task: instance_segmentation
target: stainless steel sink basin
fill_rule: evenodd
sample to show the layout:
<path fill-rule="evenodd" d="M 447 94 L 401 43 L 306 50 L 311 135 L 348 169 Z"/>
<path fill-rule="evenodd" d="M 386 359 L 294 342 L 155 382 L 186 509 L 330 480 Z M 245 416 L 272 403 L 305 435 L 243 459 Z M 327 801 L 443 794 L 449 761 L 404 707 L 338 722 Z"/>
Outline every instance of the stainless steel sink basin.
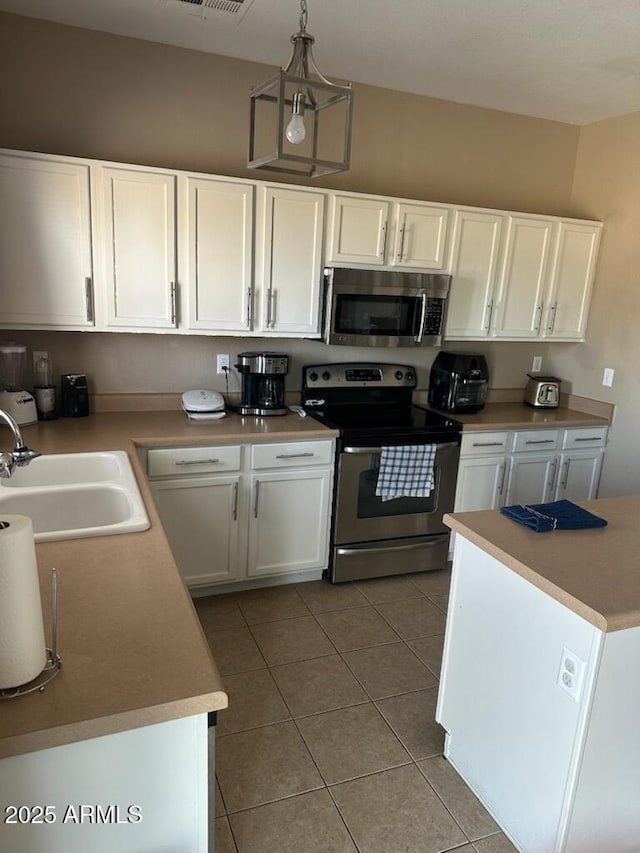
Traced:
<path fill-rule="evenodd" d="M 32 518 L 36 542 L 126 533 L 148 529 L 150 524 L 127 453 L 120 451 L 106 452 L 48 455 L 37 458 L 28 466 L 16 470 L 11 478 L 0 480 L 0 513 L 23 514 Z"/>

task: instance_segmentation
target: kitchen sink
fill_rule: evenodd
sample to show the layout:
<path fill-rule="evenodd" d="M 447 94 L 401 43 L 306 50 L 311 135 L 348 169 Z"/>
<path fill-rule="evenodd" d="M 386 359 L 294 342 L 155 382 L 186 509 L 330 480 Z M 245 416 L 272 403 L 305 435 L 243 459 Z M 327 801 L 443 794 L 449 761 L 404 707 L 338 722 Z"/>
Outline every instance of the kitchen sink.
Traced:
<path fill-rule="evenodd" d="M 123 451 L 50 455 L 39 457 L 27 466 L 17 469 L 11 478 L 0 480 L 0 513 L 27 515 L 32 519 L 36 542 L 128 533 L 148 529 L 150 524 L 127 454 Z"/>

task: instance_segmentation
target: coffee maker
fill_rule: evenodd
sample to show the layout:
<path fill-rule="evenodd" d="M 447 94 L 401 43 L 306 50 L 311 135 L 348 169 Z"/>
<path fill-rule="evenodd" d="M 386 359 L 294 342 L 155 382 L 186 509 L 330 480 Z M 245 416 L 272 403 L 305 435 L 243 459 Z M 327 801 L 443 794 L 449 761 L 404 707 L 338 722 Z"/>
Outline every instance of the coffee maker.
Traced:
<path fill-rule="evenodd" d="M 288 356 L 275 352 L 246 352 L 238 354 L 238 360 L 235 366 L 242 378 L 241 402 L 237 412 L 241 415 L 254 415 L 261 416 L 286 415 L 288 411 L 284 403 L 285 377 L 288 370 Z"/>

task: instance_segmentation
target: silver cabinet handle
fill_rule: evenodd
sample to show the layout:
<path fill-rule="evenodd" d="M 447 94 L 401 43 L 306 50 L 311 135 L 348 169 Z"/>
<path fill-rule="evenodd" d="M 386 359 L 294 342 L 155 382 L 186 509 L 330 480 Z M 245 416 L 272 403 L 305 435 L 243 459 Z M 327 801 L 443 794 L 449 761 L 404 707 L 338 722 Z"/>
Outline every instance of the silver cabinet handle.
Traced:
<path fill-rule="evenodd" d="M 247 290 L 247 301 L 246 324 L 248 329 L 250 329 L 252 324 L 252 289 L 250 286 Z"/>
<path fill-rule="evenodd" d="M 267 321 L 267 326 L 271 328 L 275 326 L 276 293 L 276 291 L 271 286 L 268 291 Z"/>
<path fill-rule="evenodd" d="M 238 518 L 238 494 L 239 486 L 238 482 L 234 482 L 234 493 L 232 517 L 235 522 Z"/>
<path fill-rule="evenodd" d="M 549 490 L 552 490 L 554 485 L 558 464 L 558 459 L 554 459 L 551 475 L 549 480 L 548 485 Z"/>
<path fill-rule="evenodd" d="M 506 470 L 506 464 L 502 464 L 500 467 L 500 480 L 498 488 L 498 493 L 502 496 L 504 487 Z"/>
<path fill-rule="evenodd" d="M 220 460 L 216 458 L 209 458 L 205 459 L 185 460 L 179 460 L 175 462 L 175 465 L 180 466 L 185 466 L 207 464 L 215 464 L 220 462 Z"/>
<path fill-rule="evenodd" d="M 549 443 L 555 443 L 555 439 L 543 439 L 541 440 L 527 440 L 526 439 L 525 444 L 530 445 L 537 445 Z"/>
<path fill-rule="evenodd" d="M 256 480 L 255 484 L 254 505 L 254 518 L 258 518 L 258 505 L 259 493 L 260 481 Z"/>
<path fill-rule="evenodd" d="M 269 327 L 272 325 L 271 319 L 272 307 L 271 308 L 272 300 L 272 289 L 270 286 L 267 292 L 267 315 L 266 326 Z"/>
<path fill-rule="evenodd" d="M 603 440 L 602 437 L 598 436 L 595 436 L 591 437 L 578 437 L 574 438 L 575 442 L 589 442 L 596 441 L 600 442 Z"/>
<path fill-rule="evenodd" d="M 399 251 L 397 255 L 397 260 L 402 262 L 403 258 L 404 249 L 405 227 L 403 224 L 400 230 L 400 240 Z"/>
<path fill-rule="evenodd" d="M 384 262 L 386 250 L 387 228 L 387 222 L 384 222 L 381 228 L 381 236 L 382 242 L 380 254 L 380 261 Z"/>
<path fill-rule="evenodd" d="M 496 441 L 492 442 L 473 442 L 472 447 L 491 447 L 496 446 L 501 447 L 505 444 L 500 441 Z"/>
<path fill-rule="evenodd" d="M 560 484 L 561 488 L 566 488 L 567 484 L 570 465 L 570 459 L 566 459 L 563 467 L 562 476 Z"/>
<path fill-rule="evenodd" d="M 276 456 L 277 459 L 289 459 L 307 457 L 313 457 L 315 454 L 312 452 L 302 452 L 300 453 L 281 454 Z"/>
<path fill-rule="evenodd" d="M 94 321 L 94 309 L 93 296 L 92 277 L 85 277 L 85 291 L 86 313 L 86 317 L 87 321 L 93 323 Z"/>
<path fill-rule="evenodd" d="M 487 317 L 485 325 L 485 332 L 489 332 L 491 324 L 492 313 L 493 309 L 493 301 L 490 301 L 487 305 Z"/>
<path fill-rule="evenodd" d="M 535 330 L 536 334 L 539 334 L 541 326 L 542 318 L 543 307 L 543 303 L 540 303 L 537 308 L 537 320 Z"/>
<path fill-rule="evenodd" d="M 418 334 L 414 337 L 414 341 L 419 344 L 423 338 L 427 306 L 427 296 L 424 290 L 421 294 L 421 312 L 420 316 Z"/>
<path fill-rule="evenodd" d="M 552 332 L 555 326 L 557 306 L 557 301 L 553 303 L 550 309 L 550 321 L 547 328 L 547 332 Z"/>
<path fill-rule="evenodd" d="M 171 315 L 171 322 L 174 327 L 176 324 L 176 283 L 172 281 L 170 284 L 170 293 Z"/>

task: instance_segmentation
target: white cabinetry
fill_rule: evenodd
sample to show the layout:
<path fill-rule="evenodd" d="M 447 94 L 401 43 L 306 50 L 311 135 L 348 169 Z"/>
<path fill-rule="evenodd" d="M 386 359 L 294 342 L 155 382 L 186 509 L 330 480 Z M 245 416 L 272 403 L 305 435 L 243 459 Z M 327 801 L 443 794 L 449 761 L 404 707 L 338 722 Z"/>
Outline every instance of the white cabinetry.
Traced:
<path fill-rule="evenodd" d="M 454 221 L 451 257 L 449 265 L 452 277 L 448 303 L 445 335 L 447 339 L 483 338 L 488 336 L 491 326 L 494 292 L 498 270 L 504 217 L 496 213 L 465 209 L 456 210 Z"/>
<path fill-rule="evenodd" d="M 16 153 L 0 154 L 0 280 L 2 284 L 2 298 L 0 302 L 0 323 L 4 326 L 51 328 L 87 328 L 93 326 L 93 267 L 91 233 L 91 206 L 89 165 L 68 159 Z"/>
<path fill-rule="evenodd" d="M 446 260 L 446 244 L 451 208 L 436 204 L 400 202 L 391 199 L 352 195 L 333 195 L 331 201 L 330 223 L 327 248 L 328 264 L 404 267 L 412 269 L 443 270 Z"/>
<path fill-rule="evenodd" d="M 147 469 L 152 492 L 176 562 L 187 584 L 194 588 L 247 579 L 272 578 L 326 569 L 328 561 L 330 503 L 333 473 L 333 440 L 306 440 L 249 445 L 217 445 L 198 447 L 152 449 L 147 452 Z"/>
<path fill-rule="evenodd" d="M 189 329 L 225 332 L 248 332 L 252 328 L 254 188 L 252 184 L 188 176 L 186 180 L 187 224 L 183 238 L 187 242 L 188 323 Z"/>
<path fill-rule="evenodd" d="M 455 500 L 455 512 L 462 512 L 497 508 L 504 503 L 502 499 L 504 488 L 507 465 L 507 448 L 509 432 L 463 433 Z"/>
<path fill-rule="evenodd" d="M 505 504 L 542 503 L 553 499 L 558 465 L 557 449 L 560 443 L 561 431 L 551 429 L 519 431 L 513 434 L 512 448 Z"/>
<path fill-rule="evenodd" d="M 302 189 L 289 189 L 268 186 L 258 188 L 257 249 L 258 267 L 256 288 L 258 292 L 259 314 L 255 328 L 260 334 L 296 336 L 320 335 L 319 316 L 323 262 L 324 211 L 325 199 L 324 194 Z"/>
<path fill-rule="evenodd" d="M 138 169 L 108 168 L 101 169 L 104 206 L 104 255 L 106 290 L 107 325 L 134 329 L 175 328 L 177 315 L 176 298 L 177 277 L 176 266 L 176 176 L 171 174 Z"/>

